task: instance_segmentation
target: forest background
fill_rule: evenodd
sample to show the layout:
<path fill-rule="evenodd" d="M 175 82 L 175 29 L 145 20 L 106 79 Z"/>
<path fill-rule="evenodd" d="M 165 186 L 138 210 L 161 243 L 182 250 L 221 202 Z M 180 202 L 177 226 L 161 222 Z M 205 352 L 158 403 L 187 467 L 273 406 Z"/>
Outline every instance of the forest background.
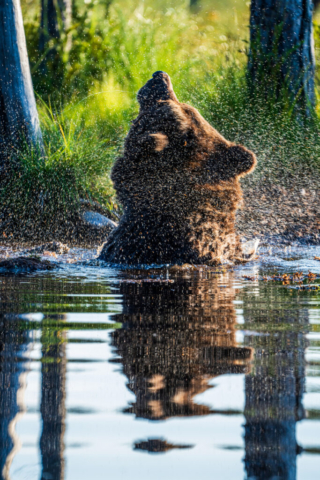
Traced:
<path fill-rule="evenodd" d="M 195 106 L 206 119 L 228 139 L 245 145 L 258 155 L 259 166 L 251 182 L 266 178 L 276 182 L 291 175 L 318 175 L 320 167 L 320 111 L 318 101 L 312 118 L 302 120 L 296 115 L 291 101 L 270 95 L 267 100 L 257 94 L 253 98 L 248 89 L 247 74 L 250 2 L 245 0 L 206 0 L 195 2 L 172 0 L 119 1 L 101 0 L 74 0 L 71 25 L 56 38 L 49 39 L 44 49 L 39 48 L 41 31 L 40 24 L 40 0 L 21 0 L 30 66 L 45 145 L 46 157 L 27 150 L 20 160 L 19 173 L 1 192 L 3 205 L 22 220 L 27 227 L 41 213 L 42 224 L 52 229 L 58 212 L 64 217 L 78 208 L 80 199 L 96 201 L 111 211 L 119 210 L 109 177 L 111 167 L 123 144 L 123 139 L 138 111 L 136 92 L 156 70 L 164 70 L 170 75 L 179 100 Z M 320 14 L 314 13 L 314 33 L 316 49 L 316 97 L 320 95 L 320 66 L 319 61 L 320 33 Z"/>

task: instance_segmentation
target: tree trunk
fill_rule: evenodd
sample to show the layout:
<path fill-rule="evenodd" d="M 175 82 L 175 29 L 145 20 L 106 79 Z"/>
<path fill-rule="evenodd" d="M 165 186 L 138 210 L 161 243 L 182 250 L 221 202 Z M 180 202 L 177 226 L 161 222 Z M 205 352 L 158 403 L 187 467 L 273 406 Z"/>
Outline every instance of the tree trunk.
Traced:
<path fill-rule="evenodd" d="M 304 113 L 309 116 L 315 103 L 314 80 L 315 67 L 312 22 L 313 0 L 252 0 L 251 5 L 250 31 L 249 76 L 252 86 L 256 93 L 261 93 L 269 97 L 274 95 L 277 100 L 281 97 Z"/>
<path fill-rule="evenodd" d="M 285 330 L 275 332 L 263 337 L 245 335 L 245 345 L 252 347 L 255 352 L 255 357 L 250 374 L 245 377 L 245 437 L 245 455 L 244 462 L 247 474 L 246 478 L 255 479 L 277 479 L 296 480 L 297 455 L 301 449 L 297 443 L 296 434 L 296 424 L 306 416 L 303 406 L 303 394 L 305 390 L 305 349 L 308 344 L 303 332 Z M 288 322 L 288 318 L 297 325 L 308 325 L 308 311 L 286 312 L 281 319 L 282 323 Z M 262 319 L 264 314 L 260 304 L 259 309 L 255 311 L 254 306 L 248 309 L 249 313 L 249 321 Z M 268 315 L 275 313 L 269 310 Z M 276 314 L 280 324 L 279 314 Z"/>
<path fill-rule="evenodd" d="M 40 29 L 41 27 L 40 35 L 39 48 L 41 52 L 45 51 L 47 42 L 52 38 L 59 39 L 61 35 L 61 29 L 65 31 L 71 26 L 72 12 L 72 0 L 41 0 L 41 22 Z M 71 38 L 69 35 L 66 46 L 66 51 L 70 50 L 71 44 Z"/>
<path fill-rule="evenodd" d="M 195 13 L 199 12 L 201 6 L 200 5 L 200 1 L 198 0 L 190 0 L 190 8 L 191 12 Z"/>
<path fill-rule="evenodd" d="M 19 449 L 19 439 L 15 429 L 16 423 L 24 411 L 23 398 L 23 392 L 26 385 L 25 378 L 27 370 L 25 362 L 27 361 L 26 351 L 31 342 L 30 333 L 26 330 L 22 330 L 12 316 L 8 315 L 8 319 L 0 312 L 1 331 L 0 329 L 0 350 L 1 354 L 0 359 L 0 476 L 1 480 L 10 479 L 10 468 L 15 455 Z M 4 298 L 10 306 L 10 301 L 9 296 Z"/>
<path fill-rule="evenodd" d="M 24 142 L 43 152 L 43 145 L 30 71 L 22 15 L 19 0 L 1 0 L 0 5 L 0 170 L 6 165 L 12 154 Z"/>
<path fill-rule="evenodd" d="M 296 480 L 296 472 L 297 454 L 301 451 L 301 447 L 297 445 L 296 432 L 297 423 L 305 418 L 305 413 L 303 401 L 306 379 L 306 367 L 305 351 L 308 346 L 306 335 L 310 330 L 308 308 L 296 309 L 288 306 L 286 310 L 279 310 L 279 306 L 273 299 L 273 292 L 261 290 L 259 297 L 247 299 L 243 305 L 243 316 L 248 329 L 242 344 L 255 351 L 250 373 L 245 377 L 245 407 L 244 411 L 245 421 L 244 430 L 245 452 L 244 463 L 246 470 L 245 478 L 262 480 L 267 479 Z M 255 324 L 261 324 L 270 319 L 275 319 L 279 328 L 272 330 L 266 335 L 259 336 L 250 332 Z M 294 325 L 290 328 L 281 328 L 280 325 Z"/>
<path fill-rule="evenodd" d="M 41 400 L 42 432 L 40 442 L 40 448 L 42 460 L 42 470 L 41 479 L 63 480 L 65 478 L 64 471 L 65 464 L 64 459 L 64 440 L 66 409 L 65 405 L 66 397 L 66 373 L 67 369 L 66 346 L 66 334 L 62 331 L 43 333 L 42 338 L 42 365 L 41 369 L 42 375 Z M 57 314 L 56 318 L 61 320 L 65 317 Z"/>

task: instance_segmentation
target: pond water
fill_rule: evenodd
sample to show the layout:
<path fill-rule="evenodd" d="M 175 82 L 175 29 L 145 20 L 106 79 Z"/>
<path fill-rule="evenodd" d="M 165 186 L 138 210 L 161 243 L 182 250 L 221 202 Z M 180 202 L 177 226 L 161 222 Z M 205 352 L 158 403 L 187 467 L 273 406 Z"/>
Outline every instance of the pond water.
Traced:
<path fill-rule="evenodd" d="M 0 360 L 0 467 L 3 479 L 85 480 L 110 478 L 114 480 L 207 479 L 311 480 L 320 479 L 320 291 L 303 291 L 272 281 L 264 281 L 257 276 L 298 271 L 320 273 L 320 262 L 312 259 L 320 254 L 320 247 L 262 250 L 259 259 L 243 267 L 196 271 L 173 272 L 166 269 L 126 272 L 98 264 L 69 264 L 67 256 L 56 259 L 62 263 L 59 270 L 19 276 L 0 276 L 1 329 Z M 88 259 L 94 255 L 93 251 L 78 250 L 72 252 L 73 258 Z"/>

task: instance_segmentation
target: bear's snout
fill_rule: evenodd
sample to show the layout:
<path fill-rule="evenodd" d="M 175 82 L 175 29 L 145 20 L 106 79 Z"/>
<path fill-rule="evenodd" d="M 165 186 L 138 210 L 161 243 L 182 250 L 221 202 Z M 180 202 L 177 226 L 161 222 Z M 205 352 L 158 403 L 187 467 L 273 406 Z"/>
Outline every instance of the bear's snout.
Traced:
<path fill-rule="evenodd" d="M 169 76 L 166 72 L 162 71 L 157 71 L 152 74 L 152 78 L 154 78 L 154 79 L 159 77 L 162 78 L 169 77 Z"/>
<path fill-rule="evenodd" d="M 166 72 L 161 71 L 157 71 L 153 73 L 153 74 L 151 79 L 147 81 L 145 85 L 138 91 L 137 98 L 138 101 L 142 110 L 155 106 L 156 106 L 157 102 L 163 101 L 170 100 L 178 101 L 173 89 L 170 77 Z"/>

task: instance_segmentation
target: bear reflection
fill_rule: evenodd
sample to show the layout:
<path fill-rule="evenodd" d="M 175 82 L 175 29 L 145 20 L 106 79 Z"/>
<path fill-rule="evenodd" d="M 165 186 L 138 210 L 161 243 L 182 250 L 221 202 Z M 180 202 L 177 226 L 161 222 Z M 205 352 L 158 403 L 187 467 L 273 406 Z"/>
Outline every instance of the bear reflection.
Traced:
<path fill-rule="evenodd" d="M 196 403 L 194 397 L 210 388 L 209 380 L 216 376 L 228 373 L 248 373 L 252 352 L 251 348 L 239 348 L 236 343 L 235 332 L 236 316 L 233 301 L 235 296 L 231 276 L 220 277 L 205 283 L 201 278 L 185 279 L 176 279 L 174 283 L 161 283 L 121 284 L 121 291 L 123 298 L 123 313 L 116 316 L 116 320 L 123 322 L 122 329 L 112 332 L 112 342 L 120 358 L 113 360 L 123 364 L 123 372 L 128 378 L 128 388 L 136 395 L 136 400 L 126 411 L 140 417 L 155 420 L 162 420 L 169 417 L 181 416 L 205 415 L 212 412 L 210 407 Z"/>

